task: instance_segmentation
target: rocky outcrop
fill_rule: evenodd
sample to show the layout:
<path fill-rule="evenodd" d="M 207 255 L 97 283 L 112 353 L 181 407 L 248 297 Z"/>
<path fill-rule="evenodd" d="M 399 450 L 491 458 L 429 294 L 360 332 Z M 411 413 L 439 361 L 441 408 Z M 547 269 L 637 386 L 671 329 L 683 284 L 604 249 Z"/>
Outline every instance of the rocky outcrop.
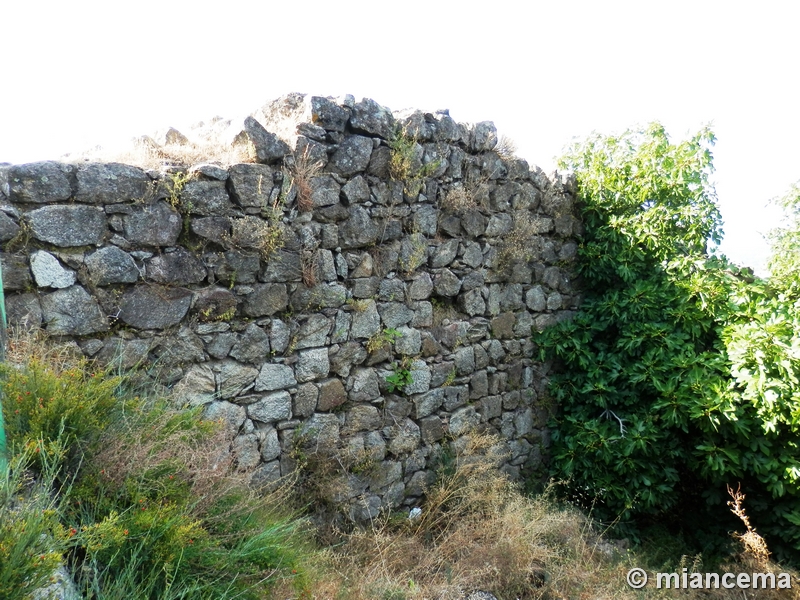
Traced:
<path fill-rule="evenodd" d="M 240 468 L 252 472 L 254 485 L 268 485 L 297 467 L 297 451 L 328 453 L 346 471 L 331 497 L 353 519 L 373 518 L 382 508 L 416 505 L 444 447 L 476 429 L 502 437 L 508 456 L 501 468 L 512 477 L 543 468 L 548 453 L 546 366 L 535 362 L 530 332 L 569 317 L 579 300 L 570 272 L 580 225 L 574 214 L 574 182 L 559 175 L 547 176 L 523 160 L 496 154 L 497 133 L 490 121 L 471 126 L 456 123 L 446 112 L 394 114 L 371 99 L 333 99 L 292 94 L 255 112 L 231 140 L 252 146 L 255 163 L 172 166 L 161 172 L 113 163 L 66 164 L 47 162 L 0 167 L 0 236 L 6 244 L 1 258 L 10 318 L 77 341 L 88 357 L 129 367 L 149 365 L 180 404 L 205 406 L 205 415 L 225 424 Z M 174 130 L 165 140 L 182 140 Z"/>

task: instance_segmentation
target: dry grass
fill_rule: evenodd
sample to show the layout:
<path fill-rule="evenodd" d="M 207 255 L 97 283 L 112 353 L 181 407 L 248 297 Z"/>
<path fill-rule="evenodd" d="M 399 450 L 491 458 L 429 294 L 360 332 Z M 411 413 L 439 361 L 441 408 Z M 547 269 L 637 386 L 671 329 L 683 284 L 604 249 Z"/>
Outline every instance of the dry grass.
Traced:
<path fill-rule="evenodd" d="M 404 515 L 397 517 L 382 516 L 367 526 L 342 535 L 341 542 L 331 550 L 329 567 L 312 588 L 313 599 L 457 600 L 477 590 L 493 593 L 499 600 L 558 599 L 625 599 L 686 597 L 691 598 L 714 598 L 722 600 L 798 598 L 792 590 L 749 590 L 744 597 L 740 589 L 698 590 L 655 589 L 655 570 L 648 570 L 651 582 L 642 591 L 629 588 L 625 577 L 633 566 L 646 566 L 643 558 L 603 539 L 593 526 L 591 520 L 577 510 L 556 502 L 549 491 L 536 497 L 527 497 L 496 468 L 503 458 L 502 447 L 492 436 L 474 435 L 458 441 L 461 448 L 452 459 L 442 461 L 437 482 L 429 488 L 421 515 L 412 521 Z M 725 568 L 733 572 L 779 571 L 775 564 L 755 566 L 743 556 Z M 698 559 L 683 558 L 676 569 L 703 570 Z"/>
<path fill-rule="evenodd" d="M 501 135 L 499 140 L 494 149 L 495 152 L 503 159 L 508 160 L 513 158 L 516 156 L 517 148 L 516 143 L 510 138 L 505 135 Z"/>
<path fill-rule="evenodd" d="M 315 253 L 310 251 L 303 251 L 301 254 L 301 279 L 304 285 L 308 288 L 314 287 L 318 282 L 318 272 L 319 270 Z"/>
<path fill-rule="evenodd" d="M 501 271 L 510 269 L 515 262 L 526 262 L 532 259 L 536 248 L 532 242 L 538 231 L 537 226 L 529 212 L 518 211 L 514 218 L 513 226 L 510 232 L 504 236 L 498 245 L 495 266 Z"/>
<path fill-rule="evenodd" d="M 240 163 L 255 162 L 255 156 L 252 147 L 247 144 L 226 144 L 219 141 L 199 141 L 180 144 L 175 143 L 160 145 L 148 136 L 142 136 L 134 140 L 129 148 L 121 150 L 107 150 L 99 148 L 68 157 L 75 162 L 117 162 L 137 166 L 144 169 L 160 170 L 166 167 L 190 166 L 201 163 L 217 163 L 225 166 Z"/>
<path fill-rule="evenodd" d="M 313 161 L 310 156 L 310 147 L 306 146 L 302 153 L 294 155 L 287 165 L 289 173 L 291 177 L 291 181 L 296 190 L 297 207 L 300 212 L 310 212 L 313 208 L 311 180 L 319 174 L 324 164 L 320 161 Z"/>

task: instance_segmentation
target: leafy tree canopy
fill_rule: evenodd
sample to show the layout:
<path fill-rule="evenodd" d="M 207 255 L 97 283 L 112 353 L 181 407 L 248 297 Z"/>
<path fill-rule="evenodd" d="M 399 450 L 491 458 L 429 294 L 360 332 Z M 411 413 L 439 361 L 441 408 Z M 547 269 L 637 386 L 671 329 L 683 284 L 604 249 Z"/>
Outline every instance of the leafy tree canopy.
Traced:
<path fill-rule="evenodd" d="M 710 180 L 714 134 L 706 128 L 684 142 L 672 143 L 661 125 L 654 125 L 617 136 L 596 135 L 570 148 L 559 166 L 575 171 L 585 227 L 577 269 L 585 291 L 580 312 L 571 320 L 533 336 L 543 360 L 555 360 L 561 365 L 550 384 L 561 411 L 553 423 L 553 475 L 569 480 L 573 494 L 594 498 L 599 518 L 631 524 L 639 517 L 674 519 L 679 513 L 691 528 L 690 515 L 698 516 L 701 524 L 710 522 L 704 511 L 711 510 L 712 519 L 726 526 L 725 485 L 741 482 L 757 524 L 778 540 L 778 545 L 800 556 L 800 536 L 791 524 L 800 524 L 800 436 L 800 305 L 798 301 L 798 194 L 793 195 L 794 225 L 776 234 L 775 282 L 760 281 L 712 252 L 722 237 L 721 219 Z"/>

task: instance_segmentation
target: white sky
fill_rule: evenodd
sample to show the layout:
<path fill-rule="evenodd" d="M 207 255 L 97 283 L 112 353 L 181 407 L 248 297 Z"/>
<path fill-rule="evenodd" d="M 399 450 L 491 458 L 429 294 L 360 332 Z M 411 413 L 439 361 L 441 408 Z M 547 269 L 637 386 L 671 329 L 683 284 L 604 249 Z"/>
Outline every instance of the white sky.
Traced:
<path fill-rule="evenodd" d="M 593 131 L 611 133 L 659 119 L 674 138 L 681 138 L 710 122 L 718 138 L 715 155 L 717 189 L 725 224 L 723 251 L 739 263 L 761 268 L 767 249 L 760 235 L 776 224 L 776 212 L 764 204 L 800 178 L 800 111 L 797 105 L 800 46 L 797 42 L 800 3 L 783 0 L 749 4 L 719 1 L 517 1 L 467 2 L 409 0 L 405 2 L 288 0 L 206 2 L 179 0 L 120 2 L 81 0 L 3 0 L 0 4 L 2 79 L 0 95 L 0 161 L 19 162 L 57 158 L 64 153 L 113 143 L 170 126 L 180 129 L 214 115 L 236 118 L 285 93 L 296 91 L 328 96 L 370 97 L 394 110 L 411 107 L 426 110 L 448 108 L 457 121 L 491 120 L 518 145 L 518 154 L 549 171 L 564 145 Z"/>

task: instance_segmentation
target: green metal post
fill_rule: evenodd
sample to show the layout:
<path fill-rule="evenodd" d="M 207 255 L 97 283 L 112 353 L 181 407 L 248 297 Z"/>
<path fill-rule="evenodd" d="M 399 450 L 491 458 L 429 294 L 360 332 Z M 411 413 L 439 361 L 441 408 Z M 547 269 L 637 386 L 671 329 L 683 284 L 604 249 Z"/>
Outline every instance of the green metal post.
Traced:
<path fill-rule="evenodd" d="M 7 320 L 5 308 L 5 301 L 3 288 L 2 269 L 0 265 L 0 363 L 4 362 L 7 336 Z M 8 464 L 7 447 L 2 407 L 2 393 L 0 390 L 0 473 L 5 473 Z"/>

